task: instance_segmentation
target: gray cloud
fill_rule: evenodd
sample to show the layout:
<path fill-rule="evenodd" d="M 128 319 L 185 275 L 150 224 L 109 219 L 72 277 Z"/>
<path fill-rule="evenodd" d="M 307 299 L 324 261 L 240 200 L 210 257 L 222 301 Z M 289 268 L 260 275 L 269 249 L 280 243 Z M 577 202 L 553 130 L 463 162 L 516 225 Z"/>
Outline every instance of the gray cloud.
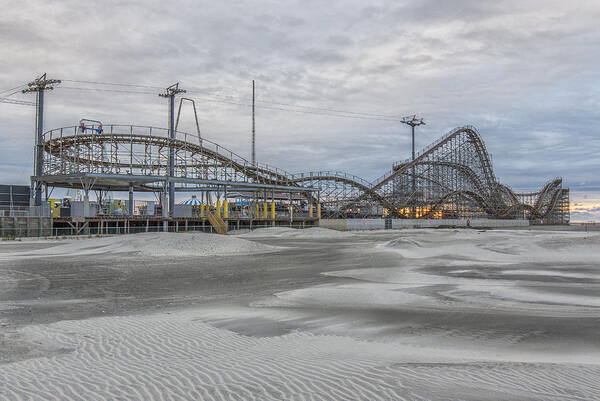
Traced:
<path fill-rule="evenodd" d="M 45 71 L 58 78 L 168 86 L 177 80 L 199 101 L 202 129 L 209 138 L 243 155 L 249 153 L 249 107 L 216 102 L 214 97 L 247 104 L 251 80 L 256 78 L 259 107 L 266 101 L 394 115 L 421 114 L 429 124 L 418 130 L 418 147 L 424 146 L 457 125 L 477 125 L 492 154 L 499 179 L 516 188 L 535 189 L 552 177 L 562 175 L 568 185 L 581 190 L 600 188 L 599 161 L 600 85 L 596 71 L 600 56 L 600 33 L 596 27 L 600 14 L 600 6 L 594 2 L 532 1 L 378 1 L 365 8 L 364 2 L 321 1 L 261 2 L 135 1 L 131 2 L 43 1 L 5 2 L 0 20 L 0 89 L 14 87 Z M 388 169 L 392 162 L 409 156 L 408 128 L 387 121 L 357 120 L 257 108 L 259 159 L 290 171 L 326 168 L 346 170 L 370 180 Z M 66 83 L 48 96 L 47 128 L 74 124 L 80 117 L 95 117 L 107 122 L 166 125 L 166 104 L 154 94 L 123 94 L 65 89 L 83 84 Z M 3 182 L 26 182 L 31 168 L 33 113 L 29 107 L 0 104 L 0 137 L 2 141 Z M 181 126 L 192 130 L 191 114 L 186 114 Z"/>

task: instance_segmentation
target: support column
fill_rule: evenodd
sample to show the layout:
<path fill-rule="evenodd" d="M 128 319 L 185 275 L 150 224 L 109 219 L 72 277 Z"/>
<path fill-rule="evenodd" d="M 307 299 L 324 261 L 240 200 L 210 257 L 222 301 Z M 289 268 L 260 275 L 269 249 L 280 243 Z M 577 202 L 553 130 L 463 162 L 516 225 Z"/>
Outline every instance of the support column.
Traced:
<path fill-rule="evenodd" d="M 90 217 L 90 211 L 89 206 L 90 208 L 89 201 L 89 191 L 88 189 L 84 189 L 84 217 Z"/>
<path fill-rule="evenodd" d="M 161 204 L 162 210 L 161 217 L 163 220 L 163 231 L 166 232 L 168 231 L 168 221 L 166 220 L 168 217 L 168 210 L 167 212 L 168 205 L 166 205 L 167 200 L 167 196 L 165 191 L 163 191 L 160 196 L 161 200 Z"/>
<path fill-rule="evenodd" d="M 134 198 L 133 194 L 134 194 L 133 190 L 133 186 L 134 185 L 130 184 L 129 189 L 129 198 L 128 211 L 128 215 L 131 217 L 133 217 L 134 213 Z"/>
<path fill-rule="evenodd" d="M 292 199 L 292 195 L 290 191 L 289 196 L 289 212 L 290 222 L 290 226 L 292 226 L 293 220 L 293 210 Z"/>
<path fill-rule="evenodd" d="M 40 177 L 43 173 L 43 122 L 44 100 L 44 90 L 39 90 L 37 94 L 37 103 L 36 126 L 36 135 L 35 146 L 36 150 L 35 163 L 35 176 Z M 33 182 L 34 192 L 34 206 L 41 206 L 42 202 L 42 185 L 40 181 L 36 180 Z"/>
<path fill-rule="evenodd" d="M 226 219 L 229 217 L 228 202 L 228 198 L 227 187 L 225 184 L 224 188 L 224 192 L 223 211 L 223 218 Z"/>
<path fill-rule="evenodd" d="M 174 121 L 174 95 L 169 97 L 169 136 L 170 140 L 169 149 L 169 163 L 168 167 L 169 171 L 169 177 L 172 178 L 174 177 L 175 160 L 175 150 L 172 143 L 175 138 Z M 173 211 L 175 203 L 175 199 L 174 182 L 169 180 L 168 185 L 168 217 L 171 218 L 173 217 Z"/>

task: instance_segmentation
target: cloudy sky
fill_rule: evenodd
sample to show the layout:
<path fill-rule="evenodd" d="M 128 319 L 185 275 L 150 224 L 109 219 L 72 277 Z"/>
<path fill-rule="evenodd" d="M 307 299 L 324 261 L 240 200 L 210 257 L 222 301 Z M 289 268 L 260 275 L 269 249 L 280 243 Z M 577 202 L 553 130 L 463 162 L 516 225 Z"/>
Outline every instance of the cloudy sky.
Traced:
<path fill-rule="evenodd" d="M 257 80 L 257 159 L 292 172 L 325 169 L 345 170 L 370 180 L 382 174 L 393 162 L 410 156 L 409 128 L 382 118 L 365 119 L 335 116 L 333 110 L 395 117 L 417 113 L 428 123 L 418 129 L 417 148 L 421 148 L 454 127 L 469 124 L 478 128 L 491 153 L 498 179 L 516 189 L 531 190 L 541 187 L 549 179 L 561 175 L 571 189 L 575 220 L 600 218 L 600 80 L 597 73 L 600 62 L 600 2 L 596 0 L 490 1 L 479 0 L 303 1 L 16 1 L 0 0 L 0 96 L 9 96 L 12 88 L 45 73 L 64 82 L 47 96 L 45 128 L 75 125 L 82 117 L 117 123 L 167 126 L 167 102 L 156 95 L 161 88 L 178 81 L 198 103 L 202 135 L 249 158 L 251 79 Z M 0 183 L 27 183 L 31 170 L 34 121 L 34 107 L 0 103 Z M 182 122 L 183 129 L 194 130 L 192 114 L 187 110 Z M 80 81 L 134 84 L 140 87 L 99 85 Z M 33 101 L 35 97 L 15 93 L 8 98 Z"/>

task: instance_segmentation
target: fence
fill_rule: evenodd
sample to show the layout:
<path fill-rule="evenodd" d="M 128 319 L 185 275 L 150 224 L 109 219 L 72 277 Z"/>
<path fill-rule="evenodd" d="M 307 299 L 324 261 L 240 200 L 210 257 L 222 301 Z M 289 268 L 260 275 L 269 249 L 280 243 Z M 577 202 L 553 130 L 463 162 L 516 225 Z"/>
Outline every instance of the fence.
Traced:
<path fill-rule="evenodd" d="M 46 204 L 47 205 L 35 206 L 0 206 L 0 217 L 51 217 L 51 210 L 50 205 Z"/>
<path fill-rule="evenodd" d="M 136 226 L 122 227 L 124 226 L 110 227 L 103 227 L 101 233 L 99 227 L 94 226 L 81 230 L 78 234 L 76 228 L 66 227 L 56 227 L 45 230 L 43 235 L 31 235 L 34 236 L 41 236 L 56 237 L 82 235 L 84 236 L 97 235 L 114 235 L 131 234 L 151 232 L 164 232 L 163 225 L 158 226 Z M 216 234 L 215 229 L 209 224 L 203 225 L 188 225 L 187 228 L 183 225 L 178 226 L 172 225 L 168 226 L 168 232 L 200 232 Z M 239 231 L 242 232 L 248 230 L 248 231 L 260 228 L 269 228 L 274 226 L 271 224 L 257 224 L 250 227 L 241 227 Z M 300 222 L 288 225 L 286 223 L 285 227 L 295 228 L 299 229 L 304 228 Z M 6 237 L 25 237 L 24 232 L 17 232 L 17 235 L 6 235 Z"/>
<path fill-rule="evenodd" d="M 40 237 L 52 235 L 52 219 L 49 217 L 25 216 L 13 216 L 9 217 L 0 217 L 0 237 L 5 238 L 28 237 Z"/>
<path fill-rule="evenodd" d="M 322 219 L 319 226 L 339 230 L 363 230 L 386 229 L 417 228 L 461 227 L 484 228 L 521 227 L 530 225 L 528 220 L 485 219 Z"/>

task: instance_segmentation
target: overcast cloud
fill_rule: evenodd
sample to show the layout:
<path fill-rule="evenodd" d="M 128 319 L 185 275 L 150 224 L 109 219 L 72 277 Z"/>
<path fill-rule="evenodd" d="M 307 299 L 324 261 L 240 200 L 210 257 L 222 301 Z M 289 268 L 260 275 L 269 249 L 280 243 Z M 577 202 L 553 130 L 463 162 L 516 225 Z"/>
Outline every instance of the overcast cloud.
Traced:
<path fill-rule="evenodd" d="M 492 156 L 498 179 L 516 189 L 538 189 L 549 179 L 561 175 L 578 196 L 596 200 L 600 185 L 600 137 L 598 133 L 600 94 L 598 67 L 600 63 L 600 1 L 432 1 L 237 1 L 233 2 L 169 1 L 0 1 L 0 91 L 28 82 L 45 71 L 55 79 L 129 83 L 163 87 L 177 81 L 194 97 L 207 100 L 199 103 L 201 124 L 204 136 L 247 157 L 250 149 L 250 108 L 213 101 L 217 99 L 247 104 L 252 78 L 257 81 L 257 159 L 292 172 L 325 169 L 345 170 L 370 180 L 384 173 L 393 162 L 410 156 L 409 128 L 389 121 L 355 119 L 263 109 L 266 101 L 398 116 L 416 113 L 425 118 L 427 125 L 418 129 L 418 148 L 425 146 L 453 127 L 469 124 L 478 128 Z M 66 82 L 47 96 L 46 128 L 74 125 L 82 117 L 110 122 L 166 126 L 167 109 L 165 100 L 153 94 L 133 94 L 69 89 L 98 86 Z M 0 103 L 0 183 L 27 183 L 32 169 L 33 107 Z M 574 213 L 585 213 L 585 218 L 600 218 L 599 204 L 580 202 L 590 206 Z M 194 130 L 190 110 L 182 123 L 185 129 Z M 33 100 L 33 96 L 15 94 L 10 98 Z"/>

